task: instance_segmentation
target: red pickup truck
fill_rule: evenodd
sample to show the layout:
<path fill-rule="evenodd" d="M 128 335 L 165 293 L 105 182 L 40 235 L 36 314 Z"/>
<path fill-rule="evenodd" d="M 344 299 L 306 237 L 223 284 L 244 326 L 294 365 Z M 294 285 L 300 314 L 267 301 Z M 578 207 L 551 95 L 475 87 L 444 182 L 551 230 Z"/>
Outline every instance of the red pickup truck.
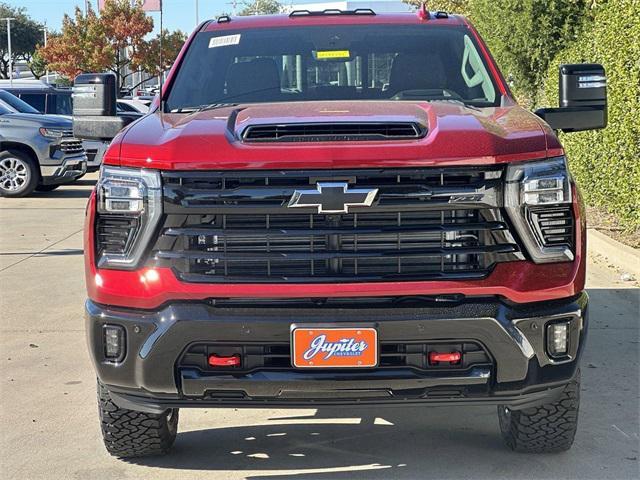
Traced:
<path fill-rule="evenodd" d="M 483 41 L 465 18 L 440 12 L 378 15 L 363 9 L 352 11 L 297 11 L 287 15 L 234 18 L 224 17 L 202 23 L 187 41 L 151 111 L 115 135 L 87 210 L 85 236 L 88 342 L 97 373 L 100 416 L 107 451 L 119 457 L 166 453 L 176 438 L 179 408 L 262 407 L 496 405 L 506 445 L 517 451 L 546 452 L 569 449 L 577 427 L 580 383 L 579 362 L 587 330 L 587 296 L 585 292 L 585 219 L 580 198 L 555 132 L 603 128 L 606 123 L 606 79 L 601 65 L 562 65 L 560 72 L 560 106 L 530 113 L 517 104 Z M 108 139 L 120 126 L 113 112 L 114 95 L 108 75 L 83 75 L 76 80 L 75 135 Z"/>

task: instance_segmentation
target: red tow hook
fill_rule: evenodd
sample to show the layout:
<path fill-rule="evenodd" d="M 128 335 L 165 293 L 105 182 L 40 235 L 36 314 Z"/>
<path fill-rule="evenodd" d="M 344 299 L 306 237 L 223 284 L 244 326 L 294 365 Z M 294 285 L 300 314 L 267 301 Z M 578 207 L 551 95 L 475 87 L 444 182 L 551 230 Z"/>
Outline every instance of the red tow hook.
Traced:
<path fill-rule="evenodd" d="M 429 365 L 436 365 L 442 362 L 447 362 L 451 364 L 458 364 L 461 360 L 461 352 L 452 352 L 442 353 L 433 351 L 429 353 Z"/>
<path fill-rule="evenodd" d="M 240 355 L 224 356 L 219 356 L 215 354 L 211 354 L 208 359 L 209 365 L 213 367 L 239 367 L 241 364 L 241 360 Z"/>

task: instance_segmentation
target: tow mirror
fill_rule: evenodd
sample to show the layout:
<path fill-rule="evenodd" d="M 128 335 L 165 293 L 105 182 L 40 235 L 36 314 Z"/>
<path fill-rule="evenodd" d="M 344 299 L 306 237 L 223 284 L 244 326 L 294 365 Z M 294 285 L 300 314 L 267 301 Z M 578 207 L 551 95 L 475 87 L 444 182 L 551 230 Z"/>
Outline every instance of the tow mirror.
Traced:
<path fill-rule="evenodd" d="M 112 73 L 79 74 L 75 80 L 72 94 L 73 100 L 73 131 L 75 137 L 84 139 L 101 140 L 112 140 L 120 130 L 133 121 L 132 118 L 117 116 L 116 103 L 116 79 Z"/>
<path fill-rule="evenodd" d="M 555 130 L 560 130 L 567 132 L 601 129 L 607 126 L 607 104 L 606 77 L 604 68 L 598 64 L 565 64 L 560 66 L 559 73 L 559 108 L 547 108 L 539 109 L 535 113 L 543 119 Z"/>

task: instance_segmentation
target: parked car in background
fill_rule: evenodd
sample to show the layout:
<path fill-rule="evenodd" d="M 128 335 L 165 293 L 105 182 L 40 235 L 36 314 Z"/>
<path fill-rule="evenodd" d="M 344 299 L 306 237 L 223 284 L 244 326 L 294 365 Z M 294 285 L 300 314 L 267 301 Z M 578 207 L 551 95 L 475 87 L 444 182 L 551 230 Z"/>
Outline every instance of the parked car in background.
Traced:
<path fill-rule="evenodd" d="M 6 82 L 0 83 L 0 88 L 11 93 L 41 112 L 46 114 L 67 115 L 72 115 L 72 104 L 71 89 L 55 87 L 38 80 L 24 80 L 15 82 L 11 86 Z"/>
<path fill-rule="evenodd" d="M 83 140 L 83 145 L 87 159 L 87 172 L 91 172 L 99 170 L 105 150 L 108 144 L 97 140 Z M 38 114 L 43 115 L 44 113 L 40 111 L 30 104 L 13 94 L 7 90 L 0 90 L 0 101 L 5 103 L 18 112 L 23 113 Z M 71 119 L 68 115 L 62 115 L 61 118 Z M 54 94 L 46 93 L 41 94 L 47 96 Z M 27 98 L 34 99 L 26 94 Z"/>
<path fill-rule="evenodd" d="M 131 98 L 121 98 L 116 101 L 116 107 L 118 113 L 137 113 L 144 114 L 148 113 L 149 109 L 149 105 L 148 103 Z"/>
<path fill-rule="evenodd" d="M 149 107 L 153 101 L 155 97 L 155 95 L 148 95 L 144 94 L 146 95 L 138 95 L 133 97 L 133 100 L 144 104 L 148 106 Z"/>
<path fill-rule="evenodd" d="M 87 171 L 87 159 L 83 147 L 82 141 L 72 136 L 72 121 L 64 117 L 34 113 L 21 113 L 4 100 L 0 100 L 0 196 L 17 197 L 28 195 L 34 191 L 51 191 L 60 185 L 73 182 Z"/>

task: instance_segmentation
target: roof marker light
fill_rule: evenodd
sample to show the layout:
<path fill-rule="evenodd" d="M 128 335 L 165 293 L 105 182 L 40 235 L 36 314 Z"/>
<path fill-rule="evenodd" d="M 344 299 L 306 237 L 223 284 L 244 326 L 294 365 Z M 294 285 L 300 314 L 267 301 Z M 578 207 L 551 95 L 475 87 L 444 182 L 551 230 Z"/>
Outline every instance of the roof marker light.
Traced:
<path fill-rule="evenodd" d="M 422 20 L 429 20 L 431 17 L 426 5 L 426 2 L 422 2 L 417 12 L 418 17 Z"/>

